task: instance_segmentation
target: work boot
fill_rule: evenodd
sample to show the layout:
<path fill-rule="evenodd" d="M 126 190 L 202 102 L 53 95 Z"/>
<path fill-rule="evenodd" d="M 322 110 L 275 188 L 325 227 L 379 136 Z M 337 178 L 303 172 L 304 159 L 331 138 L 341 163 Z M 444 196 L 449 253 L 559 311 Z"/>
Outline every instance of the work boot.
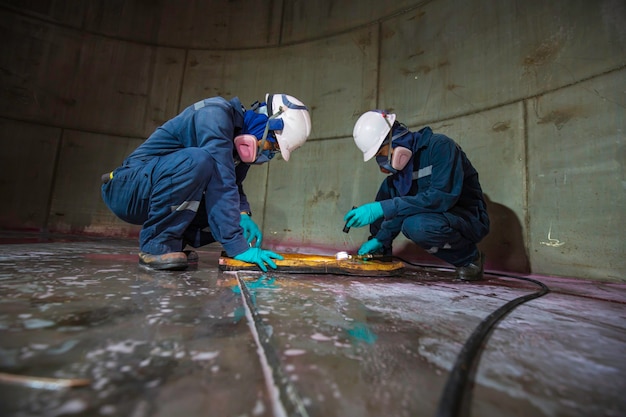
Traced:
<path fill-rule="evenodd" d="M 184 252 L 187 258 L 188 263 L 191 264 L 197 264 L 199 260 L 199 257 L 197 252 L 193 250 L 186 250 L 182 251 Z"/>
<path fill-rule="evenodd" d="M 473 261 L 467 265 L 461 267 L 457 267 L 457 274 L 459 279 L 466 281 L 477 281 L 483 279 L 484 267 L 485 255 L 483 252 L 479 252 L 478 257 Z"/>
<path fill-rule="evenodd" d="M 188 268 L 188 262 L 187 255 L 183 252 L 173 252 L 160 255 L 153 255 L 139 251 L 139 262 L 140 266 L 155 270 L 183 270 Z"/>

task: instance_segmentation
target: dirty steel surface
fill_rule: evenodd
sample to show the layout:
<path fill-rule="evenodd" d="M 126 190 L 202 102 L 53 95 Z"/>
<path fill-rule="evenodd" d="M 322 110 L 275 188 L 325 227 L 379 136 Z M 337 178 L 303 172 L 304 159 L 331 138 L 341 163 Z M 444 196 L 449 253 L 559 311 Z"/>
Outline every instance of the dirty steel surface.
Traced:
<path fill-rule="evenodd" d="M 276 267 L 274 272 L 284 272 L 290 274 L 328 274 L 358 276 L 381 277 L 399 276 L 403 274 L 406 266 L 403 262 L 392 259 L 385 261 L 374 259 L 337 259 L 336 256 L 307 254 L 285 253 L 276 252 L 284 259 L 274 259 Z M 227 256 L 223 251 L 218 261 L 219 271 L 238 271 L 242 270 L 255 271 L 262 271 L 256 264 L 240 261 Z"/>
<path fill-rule="evenodd" d="M 449 372 L 463 344 L 481 320 L 508 301 L 537 290 L 531 283 L 489 274 L 482 283 L 461 283 L 446 269 L 413 268 L 394 278 L 247 272 L 219 272 L 217 262 L 222 248 L 216 245 L 201 249 L 198 269 L 179 272 L 146 272 L 137 267 L 136 241 L 57 237 L 47 239 L 0 234 L 0 416 L 269 416 L 292 415 L 329 416 L 434 416 Z M 626 285 L 534 276 L 550 287 L 551 293 L 518 307 L 497 324 L 484 345 L 464 410 L 467 416 L 618 416 L 626 414 Z M 58 382 L 84 381 L 86 385 L 69 388 L 30 385 L 37 380 L 13 381 L 17 376 L 48 377 Z"/>

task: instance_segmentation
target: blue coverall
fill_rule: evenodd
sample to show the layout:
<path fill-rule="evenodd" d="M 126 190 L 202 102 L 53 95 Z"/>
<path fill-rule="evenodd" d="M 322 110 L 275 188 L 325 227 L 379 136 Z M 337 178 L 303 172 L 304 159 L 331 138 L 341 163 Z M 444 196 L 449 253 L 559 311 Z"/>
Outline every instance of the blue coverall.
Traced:
<path fill-rule="evenodd" d="M 479 253 L 476 244 L 489 232 L 489 221 L 485 203 L 477 172 L 461 148 L 450 138 L 442 134 L 434 134 L 428 126 L 417 132 L 409 132 L 413 137 L 413 173 L 411 187 L 406 195 L 400 196 L 394 184 L 394 176 L 388 176 L 382 183 L 376 197 L 383 209 L 384 217 L 370 225 L 371 234 L 383 244 L 384 251 L 389 254 L 393 239 L 401 232 L 409 239 L 433 255 L 455 266 L 464 266 L 476 259 Z"/>
<path fill-rule="evenodd" d="M 216 241 L 220 242 L 228 255 L 234 257 L 250 248 L 240 226 L 240 212 L 250 212 L 250 207 L 241 185 L 250 167 L 246 164 L 235 164 L 233 139 L 243 128 L 244 111 L 238 97 L 228 101 L 220 96 L 202 100 L 190 106 L 160 127 L 141 145 L 126 158 L 122 166 L 113 171 L 111 180 L 102 186 L 102 198 L 114 214 L 128 223 L 143 225 L 139 238 L 141 251 L 153 255 L 182 251 L 185 244 L 197 247 Z"/>

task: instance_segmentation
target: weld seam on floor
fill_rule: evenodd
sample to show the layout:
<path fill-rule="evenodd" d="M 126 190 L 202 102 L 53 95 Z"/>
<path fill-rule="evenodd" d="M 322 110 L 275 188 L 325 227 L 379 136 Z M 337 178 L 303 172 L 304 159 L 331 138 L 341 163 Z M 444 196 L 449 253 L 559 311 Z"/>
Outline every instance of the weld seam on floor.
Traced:
<path fill-rule="evenodd" d="M 288 377 L 283 371 L 280 359 L 274 347 L 270 342 L 271 334 L 268 330 L 256 308 L 252 299 L 252 296 L 244 280 L 235 272 L 242 297 L 243 303 L 248 324 L 257 345 L 257 352 L 259 355 L 268 391 L 271 398 L 275 417 L 293 416 L 302 417 L 309 417 L 302 399 Z M 287 401 L 287 406 L 293 412 L 287 413 L 285 405 L 281 398 Z"/>

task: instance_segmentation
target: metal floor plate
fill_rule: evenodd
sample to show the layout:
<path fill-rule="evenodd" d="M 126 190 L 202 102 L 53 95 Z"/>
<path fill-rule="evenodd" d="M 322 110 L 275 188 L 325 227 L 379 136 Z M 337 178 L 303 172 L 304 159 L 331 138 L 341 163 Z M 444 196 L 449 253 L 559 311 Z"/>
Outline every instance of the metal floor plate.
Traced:
<path fill-rule="evenodd" d="M 330 416 L 434 416 L 447 376 L 465 340 L 485 317 L 509 300 L 536 290 L 531 284 L 490 273 L 485 281 L 474 283 L 459 282 L 449 270 L 433 268 L 410 268 L 398 277 L 384 277 L 219 271 L 220 248 L 216 246 L 199 251 L 200 261 L 197 269 L 179 272 L 147 272 L 137 268 L 137 247 L 134 241 L 77 238 L 25 239 L 6 237 L 0 247 L 0 373 L 0 416 L 116 415 L 149 416 L 270 416 L 291 415 Z M 626 285 L 536 276 L 553 291 L 514 310 L 491 332 L 480 357 L 465 414 L 476 416 L 616 416 L 625 414 L 626 368 Z M 45 377 L 59 381 L 88 380 L 87 386 L 35 388 L 10 376 Z"/>

